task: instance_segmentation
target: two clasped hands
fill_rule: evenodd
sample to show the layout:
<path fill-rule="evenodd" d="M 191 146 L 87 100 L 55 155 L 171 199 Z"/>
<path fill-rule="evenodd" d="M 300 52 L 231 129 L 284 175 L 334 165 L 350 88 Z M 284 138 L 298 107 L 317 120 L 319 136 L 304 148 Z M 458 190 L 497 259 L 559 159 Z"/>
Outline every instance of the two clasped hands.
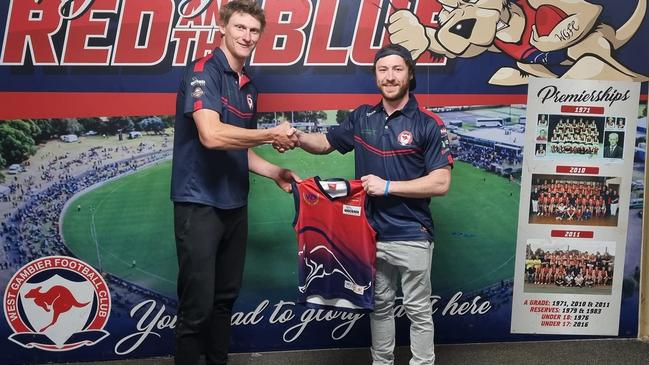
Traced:
<path fill-rule="evenodd" d="M 295 128 L 291 126 L 290 122 L 284 122 L 274 127 L 273 128 L 273 138 L 272 145 L 278 152 L 282 153 L 300 146 L 298 135 L 299 131 Z"/>
<path fill-rule="evenodd" d="M 273 130 L 273 138 L 272 145 L 278 152 L 282 153 L 300 146 L 300 135 L 304 133 L 291 126 L 290 122 L 284 122 L 272 128 Z M 375 175 L 369 174 L 360 178 L 363 188 L 369 196 L 386 196 L 393 192 L 391 188 L 389 180 L 385 180 Z"/>

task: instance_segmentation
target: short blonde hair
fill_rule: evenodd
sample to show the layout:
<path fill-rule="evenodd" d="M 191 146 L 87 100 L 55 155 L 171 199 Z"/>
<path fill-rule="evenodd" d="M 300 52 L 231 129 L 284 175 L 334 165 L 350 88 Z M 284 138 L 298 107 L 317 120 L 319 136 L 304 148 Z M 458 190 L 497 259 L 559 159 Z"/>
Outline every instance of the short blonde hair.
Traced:
<path fill-rule="evenodd" d="M 260 32 L 264 30 L 266 23 L 264 12 L 262 8 L 253 0 L 231 0 L 226 4 L 222 6 L 219 10 L 219 15 L 220 19 L 224 25 L 228 24 L 230 19 L 233 14 L 238 12 L 250 15 L 256 19 L 260 22 Z"/>

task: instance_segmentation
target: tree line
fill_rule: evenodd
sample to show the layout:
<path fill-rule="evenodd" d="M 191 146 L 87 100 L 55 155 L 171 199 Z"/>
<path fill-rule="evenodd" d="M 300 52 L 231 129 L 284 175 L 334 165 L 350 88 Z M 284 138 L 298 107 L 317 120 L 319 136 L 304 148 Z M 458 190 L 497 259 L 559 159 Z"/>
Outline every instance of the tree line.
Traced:
<path fill-rule="evenodd" d="M 73 134 L 78 135 L 89 133 L 107 136 L 111 136 L 135 130 L 152 133 L 163 133 L 165 129 L 173 126 L 173 116 L 152 117 L 121 117 L 46 119 L 11 120 L 0 122 L 0 169 L 13 164 L 23 162 L 36 153 L 36 146 L 47 141 L 58 138 L 63 135 Z"/>
<path fill-rule="evenodd" d="M 272 123 L 281 120 L 285 120 L 297 122 L 304 122 L 317 124 L 321 121 L 327 119 L 326 111 L 285 111 L 283 112 L 265 112 L 256 114 L 258 123 Z M 340 124 L 350 112 L 349 110 L 338 110 L 336 114 L 336 123 Z"/>
<path fill-rule="evenodd" d="M 68 134 L 83 135 L 89 133 L 106 136 L 111 136 L 132 131 L 140 131 L 150 133 L 163 133 L 168 128 L 173 126 L 173 116 L 153 116 L 149 117 L 112 117 L 90 118 L 40 119 L 12 120 L 0 122 L 0 168 L 4 168 L 12 164 L 21 163 L 25 161 L 31 156 L 35 154 L 37 145 Z M 325 111 L 299 111 L 289 112 L 263 113 L 257 113 L 258 123 L 272 123 L 280 119 L 304 122 L 311 122 L 317 124 L 321 121 L 327 119 Z M 350 112 L 346 110 L 338 110 L 336 114 L 336 123 L 341 123 Z"/>

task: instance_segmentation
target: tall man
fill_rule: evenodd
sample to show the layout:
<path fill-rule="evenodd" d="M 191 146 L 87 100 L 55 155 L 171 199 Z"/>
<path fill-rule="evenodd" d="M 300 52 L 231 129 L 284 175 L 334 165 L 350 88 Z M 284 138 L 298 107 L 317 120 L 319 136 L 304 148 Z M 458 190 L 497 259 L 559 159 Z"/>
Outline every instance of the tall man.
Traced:
<path fill-rule="evenodd" d="M 431 197 L 445 195 L 449 189 L 453 162 L 448 146 L 447 133 L 440 118 L 419 107 L 413 94 L 408 93 L 415 87 L 414 63 L 409 52 L 400 45 L 389 45 L 376 52 L 373 69 L 377 86 L 382 96 L 381 102 L 374 106 L 364 105 L 354 110 L 342 124 L 327 134 L 308 134 L 297 131 L 300 147 L 311 153 L 324 154 L 337 150 L 342 153 L 355 150 L 355 171 L 369 197 L 366 213 L 378 235 L 376 265 L 375 294 L 375 311 L 370 315 L 373 365 L 393 364 L 395 340 L 394 303 L 399 279 L 404 296 L 403 303 L 411 323 L 410 334 L 412 358 L 410 365 L 434 364 L 433 329 L 430 279 L 433 244 L 433 224 L 428 205 Z"/>
<path fill-rule="evenodd" d="M 293 148 L 297 140 L 288 123 L 266 130 L 257 130 L 253 116 L 256 110 L 257 90 L 248 77 L 244 68 L 245 61 L 254 49 L 265 25 L 263 10 L 253 1 L 233 0 L 220 8 L 222 40 L 219 47 L 210 55 L 194 62 L 187 67 L 177 97 L 171 190 L 171 198 L 174 203 L 174 223 L 179 270 L 178 281 L 178 294 L 179 300 L 175 363 L 179 365 L 198 364 L 201 353 L 205 352 L 207 364 L 226 364 L 230 337 L 231 312 L 241 285 L 247 236 L 247 197 L 249 188 L 248 171 L 273 179 L 279 187 L 288 192 L 292 181 L 300 179 L 293 172 L 274 165 L 261 158 L 249 148 L 262 144 L 271 143 L 285 150 Z"/>

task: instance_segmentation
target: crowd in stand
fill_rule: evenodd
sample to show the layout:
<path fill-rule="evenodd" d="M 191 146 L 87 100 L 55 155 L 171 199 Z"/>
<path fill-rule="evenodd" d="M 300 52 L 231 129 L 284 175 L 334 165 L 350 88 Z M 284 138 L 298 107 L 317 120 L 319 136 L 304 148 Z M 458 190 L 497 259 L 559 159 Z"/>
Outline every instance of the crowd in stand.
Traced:
<path fill-rule="evenodd" d="M 50 153 L 45 154 L 40 158 L 46 161 L 38 168 L 39 177 L 29 176 L 20 181 L 16 178 L 8 185 L 10 189 L 9 200 L 12 207 L 3 213 L 3 220 L 0 224 L 0 240 L 4 254 L 4 261 L 0 263 L 0 270 L 16 270 L 29 262 L 41 257 L 53 255 L 74 256 L 64 243 L 60 233 L 59 221 L 66 203 L 76 194 L 92 186 L 103 183 L 113 178 L 136 171 L 142 167 L 171 157 L 171 150 L 166 139 L 160 147 L 144 142 L 132 147 L 93 147 L 73 157 L 69 151 L 58 155 Z M 115 288 L 110 288 L 117 298 L 133 298 L 145 293 L 165 303 L 170 303 L 170 299 L 139 286 L 103 273 L 112 282 L 119 285 L 121 289 L 115 294 Z"/>
<path fill-rule="evenodd" d="M 488 170 L 493 170 L 493 164 L 500 165 L 512 165 L 522 163 L 522 155 L 511 149 L 482 146 L 477 145 L 460 141 L 460 144 L 452 150 L 453 155 L 455 159 L 470 163 L 474 166 Z"/>

